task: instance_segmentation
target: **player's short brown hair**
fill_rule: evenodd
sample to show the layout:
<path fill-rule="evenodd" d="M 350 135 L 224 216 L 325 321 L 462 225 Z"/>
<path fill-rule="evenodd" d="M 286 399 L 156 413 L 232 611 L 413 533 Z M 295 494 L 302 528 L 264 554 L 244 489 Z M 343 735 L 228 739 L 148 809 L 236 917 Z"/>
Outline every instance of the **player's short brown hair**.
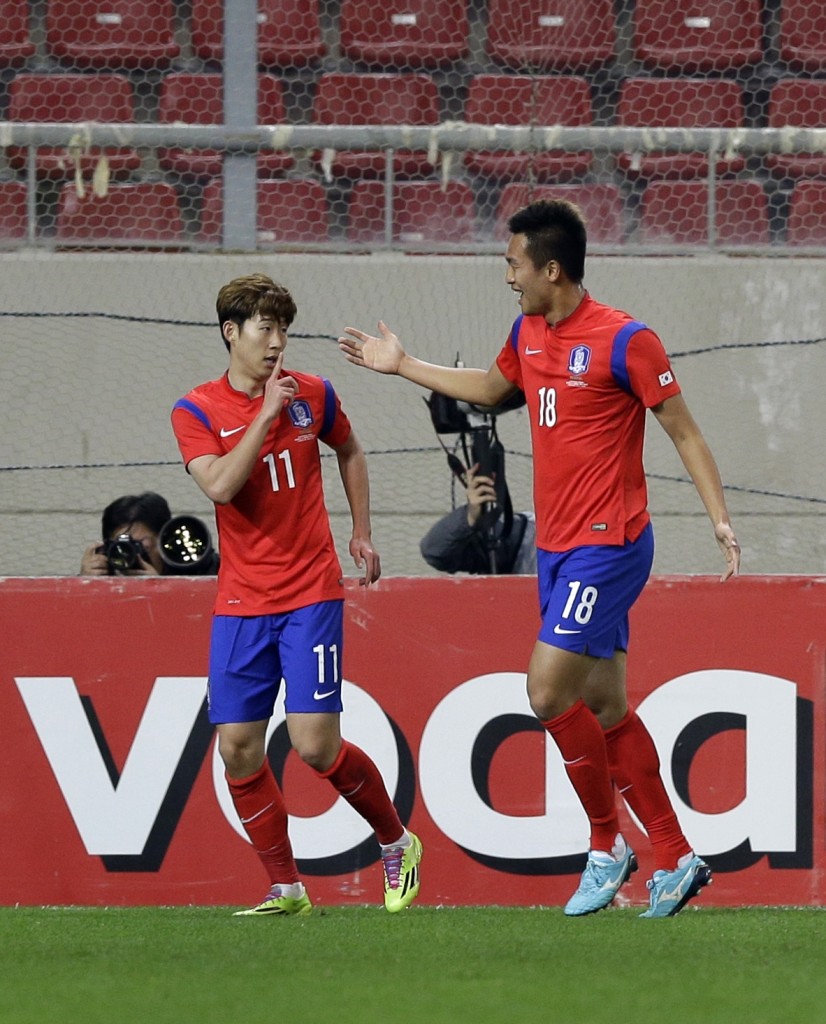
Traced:
<path fill-rule="evenodd" d="M 297 308 L 295 302 L 287 288 L 275 282 L 268 276 L 262 273 L 255 273 L 233 279 L 222 287 L 218 294 L 216 305 L 219 327 L 225 346 L 229 349 L 229 344 L 223 334 L 223 324 L 231 320 L 240 328 L 245 321 L 259 314 L 287 327 L 292 323 L 297 313 Z"/>

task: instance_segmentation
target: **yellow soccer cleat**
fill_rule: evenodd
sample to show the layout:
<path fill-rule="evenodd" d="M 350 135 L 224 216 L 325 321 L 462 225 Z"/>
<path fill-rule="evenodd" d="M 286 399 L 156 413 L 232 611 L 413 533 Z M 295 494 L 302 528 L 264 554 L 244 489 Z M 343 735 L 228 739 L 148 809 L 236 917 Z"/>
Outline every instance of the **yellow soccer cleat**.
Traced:
<path fill-rule="evenodd" d="M 384 873 L 384 896 L 385 906 L 388 912 L 395 913 L 409 906 L 418 894 L 420 885 L 419 866 L 422 855 L 422 844 L 416 835 L 408 831 L 409 846 L 396 845 L 382 848 L 382 858 Z"/>

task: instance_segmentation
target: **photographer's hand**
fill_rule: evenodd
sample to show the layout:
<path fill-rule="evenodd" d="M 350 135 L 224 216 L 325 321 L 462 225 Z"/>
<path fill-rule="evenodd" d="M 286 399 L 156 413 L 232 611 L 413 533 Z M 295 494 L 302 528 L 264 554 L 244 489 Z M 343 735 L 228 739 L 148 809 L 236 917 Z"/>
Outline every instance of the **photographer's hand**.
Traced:
<path fill-rule="evenodd" d="M 476 527 L 485 509 L 485 506 L 496 502 L 496 493 L 493 478 L 485 475 L 476 476 L 479 469 L 478 463 L 468 469 L 467 478 L 467 518 L 469 526 Z"/>
<path fill-rule="evenodd" d="M 81 560 L 80 575 L 101 576 L 108 576 L 108 561 L 107 557 L 103 552 L 101 544 L 98 541 L 89 545 L 85 550 Z"/>
<path fill-rule="evenodd" d="M 157 576 L 161 575 L 152 563 L 139 556 L 138 559 L 139 567 L 132 569 L 126 571 L 123 575 L 134 577 Z"/>

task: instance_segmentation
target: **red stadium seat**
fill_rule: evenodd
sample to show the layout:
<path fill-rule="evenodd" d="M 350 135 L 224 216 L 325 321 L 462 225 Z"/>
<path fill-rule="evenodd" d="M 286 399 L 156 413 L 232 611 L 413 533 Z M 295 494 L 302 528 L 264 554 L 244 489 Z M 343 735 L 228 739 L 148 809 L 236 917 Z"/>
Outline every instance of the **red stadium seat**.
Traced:
<path fill-rule="evenodd" d="M 802 71 L 817 73 L 826 70 L 826 8 L 821 0 L 783 0 L 780 10 L 780 56 L 795 73 Z"/>
<path fill-rule="evenodd" d="M 30 36 L 29 21 L 29 3 L 20 3 L 20 0 L 0 0 L 0 23 L 4 27 L 0 36 L 0 64 L 7 66 L 18 65 L 35 54 L 35 46 Z"/>
<path fill-rule="evenodd" d="M 643 194 L 640 223 L 640 238 L 643 243 L 693 247 L 709 245 L 708 189 L 704 182 L 658 181 L 648 186 Z M 770 242 L 768 200 L 760 182 L 735 180 L 718 183 L 716 189 L 716 246 L 741 246 L 766 245 Z"/>
<path fill-rule="evenodd" d="M 168 183 L 152 183 L 118 184 L 110 186 L 105 196 L 99 197 L 88 191 L 84 197 L 79 196 L 74 184 L 68 183 L 62 186 L 59 196 L 56 231 L 57 240 L 65 245 L 92 243 L 99 247 L 140 246 L 179 243 L 183 240 L 184 228 L 176 191 Z"/>
<path fill-rule="evenodd" d="M 584 78 L 572 76 L 528 76 L 489 74 L 480 74 L 471 79 L 465 110 L 465 119 L 468 123 L 491 125 L 554 125 L 579 126 L 592 124 L 591 94 L 589 84 Z M 525 177 L 529 170 L 538 182 L 567 180 L 585 175 L 590 168 L 591 152 L 540 151 L 534 154 L 505 151 L 469 151 L 465 158 L 465 165 L 471 173 L 495 180 L 511 180 Z"/>
<path fill-rule="evenodd" d="M 76 67 L 95 67 L 150 68 L 165 64 L 181 55 L 175 35 L 174 8 L 173 0 L 47 0 L 46 15 L 46 45 L 50 56 Z"/>
<path fill-rule="evenodd" d="M 782 79 L 773 86 L 770 93 L 768 109 L 768 125 L 772 128 L 826 128 L 826 79 Z M 826 155 L 810 153 L 777 154 L 772 153 L 765 156 L 766 167 L 776 176 L 796 178 L 805 177 L 814 177 L 826 174 Z"/>
<path fill-rule="evenodd" d="M 319 77 L 313 108 L 313 122 L 324 125 L 340 124 L 351 125 L 380 124 L 434 125 L 439 123 L 438 92 L 434 81 L 425 73 L 403 73 L 364 74 L 328 73 Z M 385 154 L 377 151 L 342 151 L 335 154 L 329 170 L 331 177 L 381 177 L 385 172 Z M 434 170 L 426 151 L 395 150 L 393 159 L 394 173 L 402 177 L 426 175 Z M 322 154 L 315 153 L 315 161 L 320 163 Z"/>
<path fill-rule="evenodd" d="M 629 78 L 622 85 L 618 108 L 618 124 L 629 127 L 733 128 L 744 125 L 745 111 L 741 87 L 732 80 L 703 78 Z M 676 153 L 619 153 L 616 165 L 630 177 L 649 179 L 691 179 L 708 175 L 708 160 L 705 153 L 680 152 Z M 718 175 L 737 172 L 743 169 L 746 160 L 737 156 L 730 159 L 720 159 L 715 170 Z"/>
<path fill-rule="evenodd" d="M 437 243 L 460 243 L 474 240 L 475 234 L 474 202 L 472 190 L 464 183 L 452 181 L 444 185 L 438 181 L 423 182 L 401 182 L 394 185 L 392 235 L 394 241 L 416 246 Z M 349 199 L 347 240 L 364 244 L 382 243 L 385 239 L 385 184 L 379 181 L 357 181 Z"/>
<path fill-rule="evenodd" d="M 684 3 L 666 3 L 661 0 L 636 0 L 634 11 L 634 58 L 649 68 L 680 70 L 688 75 L 701 71 L 724 71 L 759 62 L 763 58 L 762 37 L 762 0 L 690 0 Z"/>
<path fill-rule="evenodd" d="M 535 186 L 523 183 L 511 183 L 502 190 L 497 208 L 494 233 L 497 240 L 505 240 L 509 237 L 508 221 L 515 212 L 530 202 L 543 199 L 566 199 L 576 204 L 582 212 L 586 225 L 589 244 L 616 246 L 622 244 L 624 235 L 623 220 L 623 205 L 619 190 L 614 184 Z"/>
<path fill-rule="evenodd" d="M 791 196 L 787 228 L 787 245 L 792 246 L 811 246 L 822 247 L 826 246 L 826 181 L 804 181 L 796 185 Z"/>
<path fill-rule="evenodd" d="M 393 67 L 434 67 L 466 58 L 469 51 L 469 30 L 465 0 L 376 0 L 341 0 L 339 28 L 342 56 L 356 62 Z"/>
<path fill-rule="evenodd" d="M 527 3 L 523 0 L 489 0 L 486 51 L 493 60 L 505 66 L 522 70 L 535 69 L 571 72 L 583 71 L 610 62 L 615 56 L 615 18 L 612 0 L 545 0 L 541 3 Z"/>
<path fill-rule="evenodd" d="M 134 99 L 132 86 L 126 75 L 102 72 L 90 75 L 68 73 L 54 74 L 19 74 L 10 82 L 8 120 L 20 122 L 52 122 L 67 123 L 91 121 L 129 123 L 134 122 Z M 116 179 L 126 177 L 140 168 L 142 160 L 136 149 L 128 147 L 84 149 L 81 144 L 76 154 L 63 147 L 39 147 L 36 157 L 36 174 L 43 178 L 61 179 L 75 176 L 77 166 L 83 175 L 91 175 L 104 153 L 108 162 L 110 176 Z M 27 150 L 22 147 L 8 147 L 7 158 L 11 167 L 19 171 L 26 166 Z"/>
<path fill-rule="evenodd" d="M 157 119 L 164 123 L 207 124 L 223 124 L 223 76 L 219 74 L 185 73 L 169 73 L 161 81 Z M 178 148 L 160 148 L 158 152 L 158 161 L 162 170 L 185 177 L 195 178 L 220 176 L 223 165 L 223 153 L 213 150 L 194 150 Z M 270 74 L 259 74 L 258 79 L 258 123 L 272 125 L 283 124 L 286 120 L 281 80 Z M 279 176 L 294 165 L 294 159 L 289 152 L 261 152 L 257 159 L 259 177 Z"/>
<path fill-rule="evenodd" d="M 25 239 L 27 235 L 27 190 L 25 184 L 18 182 L 5 181 L 0 183 L 0 241 Z"/>
<path fill-rule="evenodd" d="M 322 185 L 311 179 L 259 180 L 257 194 L 257 229 L 259 246 L 263 248 L 286 244 L 327 242 L 329 235 L 329 214 L 326 194 Z M 223 182 L 215 178 L 204 188 L 200 230 L 196 240 L 208 244 L 220 244 L 222 237 L 223 199 Z"/>
<path fill-rule="evenodd" d="M 318 0 L 257 0 L 257 27 L 258 61 L 260 65 L 288 67 L 305 66 L 323 56 L 326 50 L 321 36 Z M 221 62 L 223 58 L 223 18 L 224 0 L 191 0 L 191 41 L 196 56 L 206 61 Z"/>

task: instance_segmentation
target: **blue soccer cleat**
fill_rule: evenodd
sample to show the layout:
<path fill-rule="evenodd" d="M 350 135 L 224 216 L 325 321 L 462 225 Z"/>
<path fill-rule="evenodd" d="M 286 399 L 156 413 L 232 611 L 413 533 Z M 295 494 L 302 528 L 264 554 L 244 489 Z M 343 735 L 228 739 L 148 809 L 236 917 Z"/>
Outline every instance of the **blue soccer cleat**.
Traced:
<path fill-rule="evenodd" d="M 610 854 L 597 851 L 589 853 L 587 864 L 581 878 L 579 886 L 564 908 L 565 916 L 582 916 L 602 910 L 610 905 L 619 889 L 637 868 L 637 862 L 633 850 L 624 843 L 624 852 L 615 857 Z"/>
<path fill-rule="evenodd" d="M 650 893 L 650 908 L 639 916 L 646 918 L 662 918 L 676 915 L 688 901 L 697 895 L 702 888 L 711 883 L 712 879 L 711 870 L 705 862 L 694 854 L 688 862 L 672 871 L 659 870 L 655 871 L 652 879 L 646 883 Z"/>

